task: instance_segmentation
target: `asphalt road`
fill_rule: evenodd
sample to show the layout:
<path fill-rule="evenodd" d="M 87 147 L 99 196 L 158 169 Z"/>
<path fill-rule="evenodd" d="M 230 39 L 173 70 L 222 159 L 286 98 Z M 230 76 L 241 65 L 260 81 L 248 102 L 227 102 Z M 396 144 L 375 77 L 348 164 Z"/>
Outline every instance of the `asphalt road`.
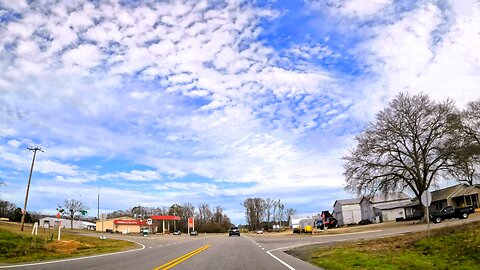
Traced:
<path fill-rule="evenodd" d="M 168 235 L 153 235 L 146 237 L 125 236 L 121 235 L 109 236 L 134 241 L 139 244 L 139 248 L 124 252 L 49 262 L 4 266 L 0 266 L 0 268 L 19 269 L 66 269 L 70 270 L 81 269 L 171 269 L 291 269 L 319 269 L 287 254 L 282 251 L 300 246 L 312 244 L 328 244 L 333 242 L 350 241 L 365 239 L 370 239 L 408 233 L 427 229 L 427 225 L 413 225 L 409 222 L 404 225 L 392 227 L 373 227 L 365 226 L 365 231 L 339 234 L 317 235 L 285 235 L 281 236 L 244 234 L 240 237 L 224 235 L 200 235 L 196 237 L 185 235 L 178 236 Z M 454 226 L 460 223 L 480 220 L 480 215 L 477 214 L 466 220 L 455 220 L 445 221 L 439 224 L 430 224 L 431 229 L 448 226 Z"/>

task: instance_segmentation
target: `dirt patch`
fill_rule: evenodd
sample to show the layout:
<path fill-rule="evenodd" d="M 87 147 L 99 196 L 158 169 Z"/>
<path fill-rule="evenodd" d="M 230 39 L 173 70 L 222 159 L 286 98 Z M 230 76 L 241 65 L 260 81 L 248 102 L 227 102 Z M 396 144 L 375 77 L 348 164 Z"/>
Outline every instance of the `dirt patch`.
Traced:
<path fill-rule="evenodd" d="M 47 250 L 57 252 L 55 253 L 67 254 L 71 254 L 78 250 L 82 245 L 80 242 L 72 240 L 68 240 L 64 241 L 56 241 L 52 243 L 47 244 L 45 247 Z"/>

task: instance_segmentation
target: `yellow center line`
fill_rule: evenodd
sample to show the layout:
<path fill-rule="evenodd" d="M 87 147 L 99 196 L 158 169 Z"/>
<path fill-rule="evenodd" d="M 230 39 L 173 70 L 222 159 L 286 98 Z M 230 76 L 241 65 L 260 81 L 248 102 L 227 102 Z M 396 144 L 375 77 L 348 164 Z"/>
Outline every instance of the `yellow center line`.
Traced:
<path fill-rule="evenodd" d="M 154 269 L 155 270 L 166 270 L 171 268 L 192 257 L 201 252 L 205 250 L 211 246 L 212 245 L 208 244 L 201 247 L 186 254 L 179 257 L 160 266 Z"/>

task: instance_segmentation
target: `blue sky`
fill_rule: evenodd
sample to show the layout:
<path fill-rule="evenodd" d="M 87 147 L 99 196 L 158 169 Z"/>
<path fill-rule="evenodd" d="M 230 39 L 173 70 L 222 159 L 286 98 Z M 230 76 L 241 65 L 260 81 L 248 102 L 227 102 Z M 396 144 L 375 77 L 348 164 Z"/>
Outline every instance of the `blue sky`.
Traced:
<path fill-rule="evenodd" d="M 0 178 L 7 185 L 0 188 L 0 198 L 22 206 L 32 154 L 26 147 L 41 146 L 46 153 L 39 153 L 31 186 L 28 209 L 51 214 L 64 199 L 80 199 L 90 207 L 92 216 L 96 214 L 96 199 L 99 186 L 101 191 L 101 212 L 107 212 L 137 205 L 162 207 L 178 203 L 221 205 L 235 223 L 245 223 L 241 202 L 248 197 L 281 199 L 284 204 L 301 212 L 330 211 L 335 200 L 354 196 L 343 191 L 344 180 L 341 158 L 354 144 L 354 137 L 398 92 L 427 93 L 435 100 L 454 99 L 459 107 L 480 97 L 480 4 L 476 1 L 393 1 L 389 0 L 226 1 L 143 1 L 133 4 L 127 1 L 60 2 L 50 1 L 7 1 L 0 1 Z"/>

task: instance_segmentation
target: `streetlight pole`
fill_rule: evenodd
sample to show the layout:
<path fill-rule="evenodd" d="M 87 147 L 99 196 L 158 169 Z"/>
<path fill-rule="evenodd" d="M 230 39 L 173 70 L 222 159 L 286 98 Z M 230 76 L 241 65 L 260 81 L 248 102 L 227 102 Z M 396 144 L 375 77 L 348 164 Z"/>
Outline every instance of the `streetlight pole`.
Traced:
<path fill-rule="evenodd" d="M 21 231 L 25 230 L 24 229 L 24 225 L 26 213 L 27 204 L 30 186 L 33 170 L 36 154 L 37 151 L 45 152 L 40 148 L 38 147 L 28 147 L 27 149 L 34 152 L 30 170 L 30 172 L 27 187 L 26 194 L 23 211 L 22 210 L 21 227 Z"/>

